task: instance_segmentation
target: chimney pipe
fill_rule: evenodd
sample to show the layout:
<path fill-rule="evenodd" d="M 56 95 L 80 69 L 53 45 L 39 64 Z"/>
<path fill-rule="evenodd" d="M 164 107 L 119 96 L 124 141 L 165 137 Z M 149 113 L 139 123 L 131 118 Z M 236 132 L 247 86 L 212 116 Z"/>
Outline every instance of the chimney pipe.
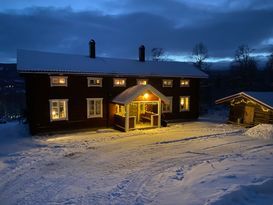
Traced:
<path fill-rule="evenodd" d="M 89 42 L 89 57 L 92 58 L 96 58 L 96 53 L 95 44 L 96 44 L 94 40 L 92 38 Z"/>
<path fill-rule="evenodd" d="M 143 45 L 142 44 L 139 48 L 139 61 L 141 62 L 145 62 L 145 46 Z"/>

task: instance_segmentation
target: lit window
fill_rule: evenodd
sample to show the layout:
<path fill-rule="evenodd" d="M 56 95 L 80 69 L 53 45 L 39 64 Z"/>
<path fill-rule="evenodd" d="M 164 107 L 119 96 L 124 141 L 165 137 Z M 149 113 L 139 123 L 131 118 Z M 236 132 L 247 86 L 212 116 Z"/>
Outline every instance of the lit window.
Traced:
<path fill-rule="evenodd" d="M 190 109 L 190 97 L 188 96 L 184 96 L 180 97 L 180 112 L 183 111 L 189 111 Z"/>
<path fill-rule="evenodd" d="M 103 99 L 101 98 L 87 98 L 87 117 L 90 118 L 99 118 L 103 117 Z"/>
<path fill-rule="evenodd" d="M 137 82 L 138 85 L 147 85 L 148 84 L 148 80 L 144 79 L 138 79 Z"/>
<path fill-rule="evenodd" d="M 52 87 L 55 86 L 67 86 L 67 77 L 63 76 L 50 76 L 50 83 Z"/>
<path fill-rule="evenodd" d="M 172 97 L 166 97 L 169 99 L 169 103 L 167 103 L 163 102 L 162 105 L 162 112 L 165 113 L 171 113 L 172 111 Z"/>
<path fill-rule="evenodd" d="M 67 104 L 68 100 L 66 99 L 53 99 L 55 100 L 50 100 L 50 120 L 53 121 L 64 120 L 68 120 L 68 109 Z"/>
<path fill-rule="evenodd" d="M 121 116 L 125 116 L 125 106 L 121 105 L 118 105 L 117 103 L 116 108 L 116 114 Z"/>
<path fill-rule="evenodd" d="M 164 80 L 163 81 L 163 87 L 173 87 L 173 80 L 166 79 Z"/>
<path fill-rule="evenodd" d="M 102 87 L 102 78 L 87 77 L 89 78 L 87 78 L 88 82 L 88 87 Z"/>
<path fill-rule="evenodd" d="M 190 82 L 191 81 L 182 79 L 181 81 L 180 79 L 180 87 L 189 87 Z"/>
<path fill-rule="evenodd" d="M 124 78 L 114 78 L 114 87 L 125 87 L 126 85 L 126 79 Z"/>

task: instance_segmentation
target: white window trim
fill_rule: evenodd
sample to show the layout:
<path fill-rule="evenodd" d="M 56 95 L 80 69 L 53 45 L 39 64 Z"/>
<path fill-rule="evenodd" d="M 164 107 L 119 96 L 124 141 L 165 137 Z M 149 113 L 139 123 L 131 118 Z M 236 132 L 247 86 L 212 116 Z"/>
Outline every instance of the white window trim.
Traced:
<path fill-rule="evenodd" d="M 113 78 L 113 87 L 126 87 L 126 78 Z M 117 85 L 115 84 L 115 80 L 124 80 L 125 81 L 124 85 Z"/>
<path fill-rule="evenodd" d="M 180 87 L 190 87 L 190 80 L 186 79 L 181 79 L 180 82 Z M 181 82 L 184 81 L 188 81 L 188 85 L 182 85 Z"/>
<path fill-rule="evenodd" d="M 103 98 L 86 98 L 87 100 L 87 118 L 103 118 Z M 101 114 L 97 115 L 89 115 L 90 112 L 88 111 L 90 111 L 89 108 L 90 110 L 89 105 L 89 101 L 91 101 L 91 100 L 95 101 L 100 100 L 101 102 Z M 96 109 L 95 112 L 96 114 Z"/>
<path fill-rule="evenodd" d="M 182 112 L 186 112 L 190 111 L 191 100 L 190 96 L 180 96 L 179 99 L 179 111 Z M 181 105 L 180 107 L 181 99 L 182 98 L 188 98 L 189 100 L 189 108 L 185 110 L 186 109 L 182 110 L 181 109 Z"/>
<path fill-rule="evenodd" d="M 57 121 L 63 121 L 68 120 L 68 99 L 50 99 L 49 102 L 50 108 L 49 113 L 50 111 L 49 115 L 50 113 L 50 122 Z M 66 116 L 65 118 L 53 119 L 52 118 L 51 112 L 52 110 L 52 103 L 55 101 L 65 101 L 66 111 Z"/>
<path fill-rule="evenodd" d="M 167 96 L 167 97 L 170 101 L 171 102 L 170 105 L 170 110 L 168 111 L 164 111 L 163 109 L 163 105 L 162 108 L 162 113 L 172 113 L 173 101 L 173 96 Z"/>
<path fill-rule="evenodd" d="M 148 79 L 137 79 L 137 85 L 143 85 L 139 83 L 142 81 L 146 81 L 146 86 L 148 83 Z"/>
<path fill-rule="evenodd" d="M 87 77 L 88 85 L 88 87 L 102 87 L 102 78 L 96 77 Z M 90 80 L 100 80 L 100 84 L 98 85 L 96 85 L 90 84 Z"/>
<path fill-rule="evenodd" d="M 67 87 L 68 82 L 67 81 L 68 77 L 66 76 L 50 76 L 50 86 L 53 87 Z M 53 78 L 64 78 L 65 80 L 65 84 L 54 84 L 53 82 Z"/>
<path fill-rule="evenodd" d="M 162 82 L 162 87 L 173 87 L 173 80 L 171 79 L 163 79 Z M 171 86 L 165 85 L 164 86 L 164 81 L 171 81 L 172 82 Z"/>

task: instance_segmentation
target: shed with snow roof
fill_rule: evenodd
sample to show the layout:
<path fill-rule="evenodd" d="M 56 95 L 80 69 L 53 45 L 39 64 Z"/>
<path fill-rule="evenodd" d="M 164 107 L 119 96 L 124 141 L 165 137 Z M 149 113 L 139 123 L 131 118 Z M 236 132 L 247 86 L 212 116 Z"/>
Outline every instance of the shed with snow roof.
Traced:
<path fill-rule="evenodd" d="M 248 126 L 250 126 L 262 123 L 268 123 L 273 124 L 273 92 L 241 92 L 236 94 L 232 95 L 216 100 L 215 104 L 228 104 L 230 108 L 229 117 L 229 122 L 241 124 Z"/>

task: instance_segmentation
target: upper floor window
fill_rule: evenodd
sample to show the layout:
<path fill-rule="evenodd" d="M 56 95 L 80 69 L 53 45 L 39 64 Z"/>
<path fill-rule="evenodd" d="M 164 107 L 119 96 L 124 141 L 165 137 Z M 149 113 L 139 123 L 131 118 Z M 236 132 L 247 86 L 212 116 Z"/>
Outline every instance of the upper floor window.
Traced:
<path fill-rule="evenodd" d="M 126 85 L 126 79 L 124 78 L 114 78 L 113 85 L 115 87 L 125 87 Z"/>
<path fill-rule="evenodd" d="M 50 100 L 50 119 L 51 121 L 68 120 L 68 99 L 54 99 Z"/>
<path fill-rule="evenodd" d="M 180 96 L 180 112 L 185 111 L 189 111 L 190 109 L 190 97 L 188 96 Z"/>
<path fill-rule="evenodd" d="M 164 79 L 163 82 L 163 87 L 173 87 L 173 80 L 168 79 Z"/>
<path fill-rule="evenodd" d="M 180 87 L 189 87 L 190 83 L 190 80 L 181 79 L 180 82 Z"/>
<path fill-rule="evenodd" d="M 67 86 L 67 77 L 65 76 L 50 76 L 50 81 L 51 87 L 56 86 Z"/>
<path fill-rule="evenodd" d="M 88 87 L 102 87 L 102 78 L 90 77 L 87 78 L 88 82 Z"/>
<path fill-rule="evenodd" d="M 140 85 L 147 85 L 148 84 L 148 80 L 146 79 L 137 79 L 137 84 Z"/>
<path fill-rule="evenodd" d="M 171 113 L 172 111 L 172 98 L 174 97 L 169 96 L 171 97 L 168 96 L 167 98 L 169 99 L 169 103 L 162 103 L 162 112 L 165 113 Z"/>
<path fill-rule="evenodd" d="M 103 116 L 103 98 L 87 98 L 87 117 L 90 118 L 102 118 Z"/>

